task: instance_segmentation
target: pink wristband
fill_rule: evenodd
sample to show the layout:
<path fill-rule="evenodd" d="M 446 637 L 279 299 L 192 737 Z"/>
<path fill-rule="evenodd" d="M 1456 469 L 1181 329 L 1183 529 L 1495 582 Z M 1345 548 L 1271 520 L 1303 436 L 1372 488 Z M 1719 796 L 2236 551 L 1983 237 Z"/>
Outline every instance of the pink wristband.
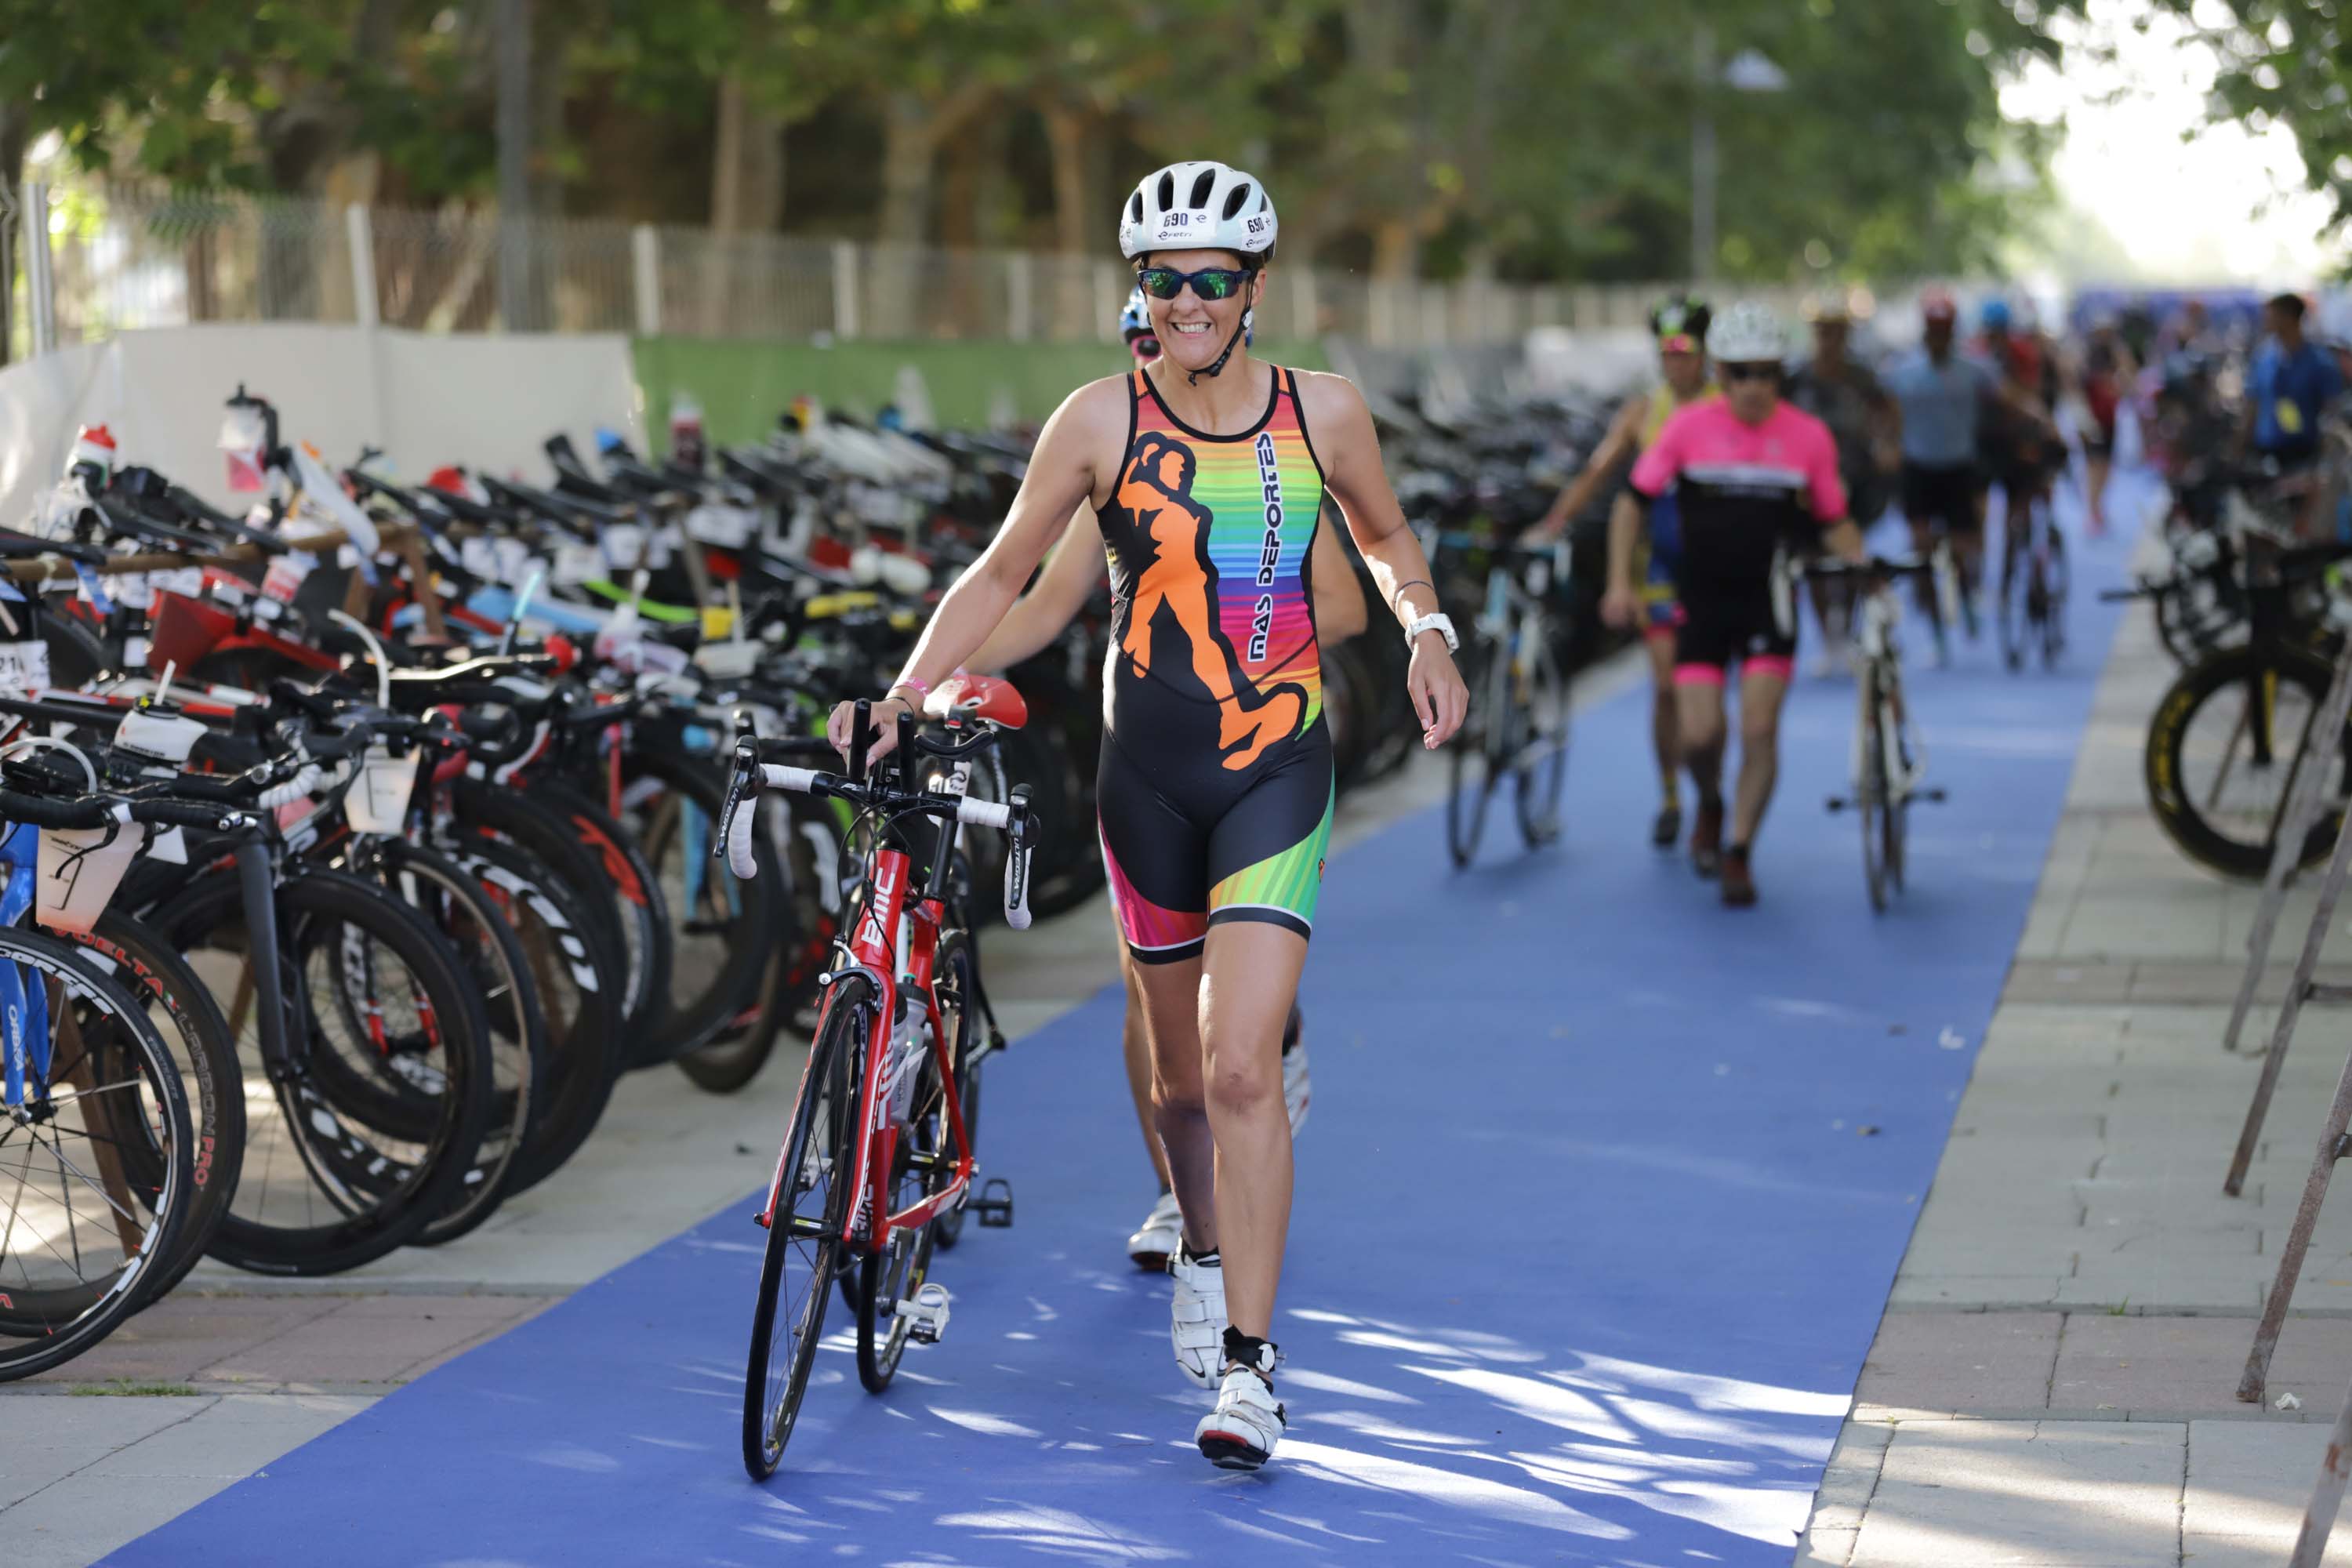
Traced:
<path fill-rule="evenodd" d="M 902 675 L 893 682 L 892 689 L 901 687 L 910 688 L 926 698 L 930 694 L 931 687 L 929 683 L 908 675 Z"/>

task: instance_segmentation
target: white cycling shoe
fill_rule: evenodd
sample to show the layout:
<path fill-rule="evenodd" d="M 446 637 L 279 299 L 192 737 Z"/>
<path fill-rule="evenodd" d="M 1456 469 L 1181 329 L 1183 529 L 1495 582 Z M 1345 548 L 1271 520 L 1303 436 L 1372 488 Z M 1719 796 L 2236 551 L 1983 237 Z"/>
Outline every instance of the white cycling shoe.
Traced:
<path fill-rule="evenodd" d="M 1139 1267 L 1150 1271 L 1163 1271 L 1180 1246 L 1182 1219 L 1173 1193 L 1162 1194 L 1141 1225 L 1129 1238 L 1128 1248 L 1130 1258 Z"/>
<path fill-rule="evenodd" d="M 1165 1268 L 1174 1282 L 1171 1305 L 1171 1341 L 1177 1363 L 1185 1375 L 1202 1388 L 1216 1387 L 1227 1319 L 1221 1258 L 1213 1255 L 1205 1261 L 1192 1259 L 1183 1251 L 1181 1243 L 1170 1256 Z"/>
<path fill-rule="evenodd" d="M 1258 1342 L 1255 1366 L 1234 1363 L 1223 1373 L 1216 1407 L 1196 1426 L 1195 1440 L 1202 1455 L 1220 1468 L 1253 1471 L 1266 1464 L 1286 1427 L 1286 1411 L 1275 1398 L 1269 1380 L 1278 1354 L 1273 1344 Z"/>

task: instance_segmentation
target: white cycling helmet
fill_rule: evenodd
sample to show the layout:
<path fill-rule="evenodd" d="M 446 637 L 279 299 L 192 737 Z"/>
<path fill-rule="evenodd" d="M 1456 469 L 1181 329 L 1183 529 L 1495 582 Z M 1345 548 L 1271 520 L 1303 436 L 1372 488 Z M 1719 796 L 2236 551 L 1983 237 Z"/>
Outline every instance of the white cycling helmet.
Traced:
<path fill-rule="evenodd" d="M 1760 300 L 1738 300 L 1713 320 L 1706 336 L 1706 350 L 1717 363 L 1780 363 L 1785 359 L 1789 347 L 1787 331 L 1778 313 Z"/>
<path fill-rule="evenodd" d="M 1123 256 L 1129 260 L 1157 248 L 1223 249 L 1249 257 L 1263 257 L 1274 251 L 1277 231 L 1276 215 L 1261 180 L 1213 160 L 1172 163 L 1146 177 L 1133 191 L 1122 210 L 1118 237 Z"/>

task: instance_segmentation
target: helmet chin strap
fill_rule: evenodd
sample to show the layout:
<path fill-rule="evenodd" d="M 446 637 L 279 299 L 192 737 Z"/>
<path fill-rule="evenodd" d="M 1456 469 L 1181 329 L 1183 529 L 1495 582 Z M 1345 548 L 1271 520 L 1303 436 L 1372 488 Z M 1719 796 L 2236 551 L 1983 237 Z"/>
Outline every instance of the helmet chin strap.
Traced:
<path fill-rule="evenodd" d="M 1202 375 L 1213 378 L 1219 376 L 1233 354 L 1249 331 L 1254 310 L 1244 310 L 1235 331 L 1230 337 L 1223 351 L 1213 363 L 1201 371 L 1187 371 L 1188 384 L 1195 386 Z"/>

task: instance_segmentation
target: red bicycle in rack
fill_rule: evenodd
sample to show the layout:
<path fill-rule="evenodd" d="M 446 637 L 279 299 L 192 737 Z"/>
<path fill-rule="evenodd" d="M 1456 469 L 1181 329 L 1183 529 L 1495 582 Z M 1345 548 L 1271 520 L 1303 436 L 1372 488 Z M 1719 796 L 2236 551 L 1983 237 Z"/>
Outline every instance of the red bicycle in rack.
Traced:
<path fill-rule="evenodd" d="M 944 734 L 926 733 L 902 713 L 897 752 L 868 779 L 862 765 L 871 737 L 869 704 L 858 704 L 847 777 L 774 761 L 831 751 L 821 740 L 740 736 L 718 845 L 738 877 L 751 877 L 761 787 L 814 794 L 851 803 L 861 817 L 865 870 L 824 984 L 820 1017 L 760 1223 L 768 1232 L 747 1369 L 742 1435 L 744 1465 L 756 1480 L 772 1477 L 797 1417 L 837 1277 L 855 1304 L 860 1382 L 874 1394 L 887 1387 L 909 1341 L 937 1342 L 949 1322 L 949 1295 L 928 1276 L 943 1223 L 969 1205 L 985 1226 L 1012 1224 L 1013 1194 L 1001 1177 L 969 1197 L 975 1164 L 966 1107 L 974 1106 L 978 1065 L 996 1039 L 975 1045 L 975 1024 L 984 1012 L 971 936 L 953 922 L 960 826 L 1006 830 L 1012 840 L 1004 878 L 1007 924 L 1024 930 L 1029 858 L 1037 828 L 1024 785 L 1004 804 L 965 798 L 971 758 L 1027 717 L 1019 693 L 1004 681 L 967 678 L 942 683 L 926 707 Z M 944 772 L 918 778 L 921 758 L 944 763 Z"/>

